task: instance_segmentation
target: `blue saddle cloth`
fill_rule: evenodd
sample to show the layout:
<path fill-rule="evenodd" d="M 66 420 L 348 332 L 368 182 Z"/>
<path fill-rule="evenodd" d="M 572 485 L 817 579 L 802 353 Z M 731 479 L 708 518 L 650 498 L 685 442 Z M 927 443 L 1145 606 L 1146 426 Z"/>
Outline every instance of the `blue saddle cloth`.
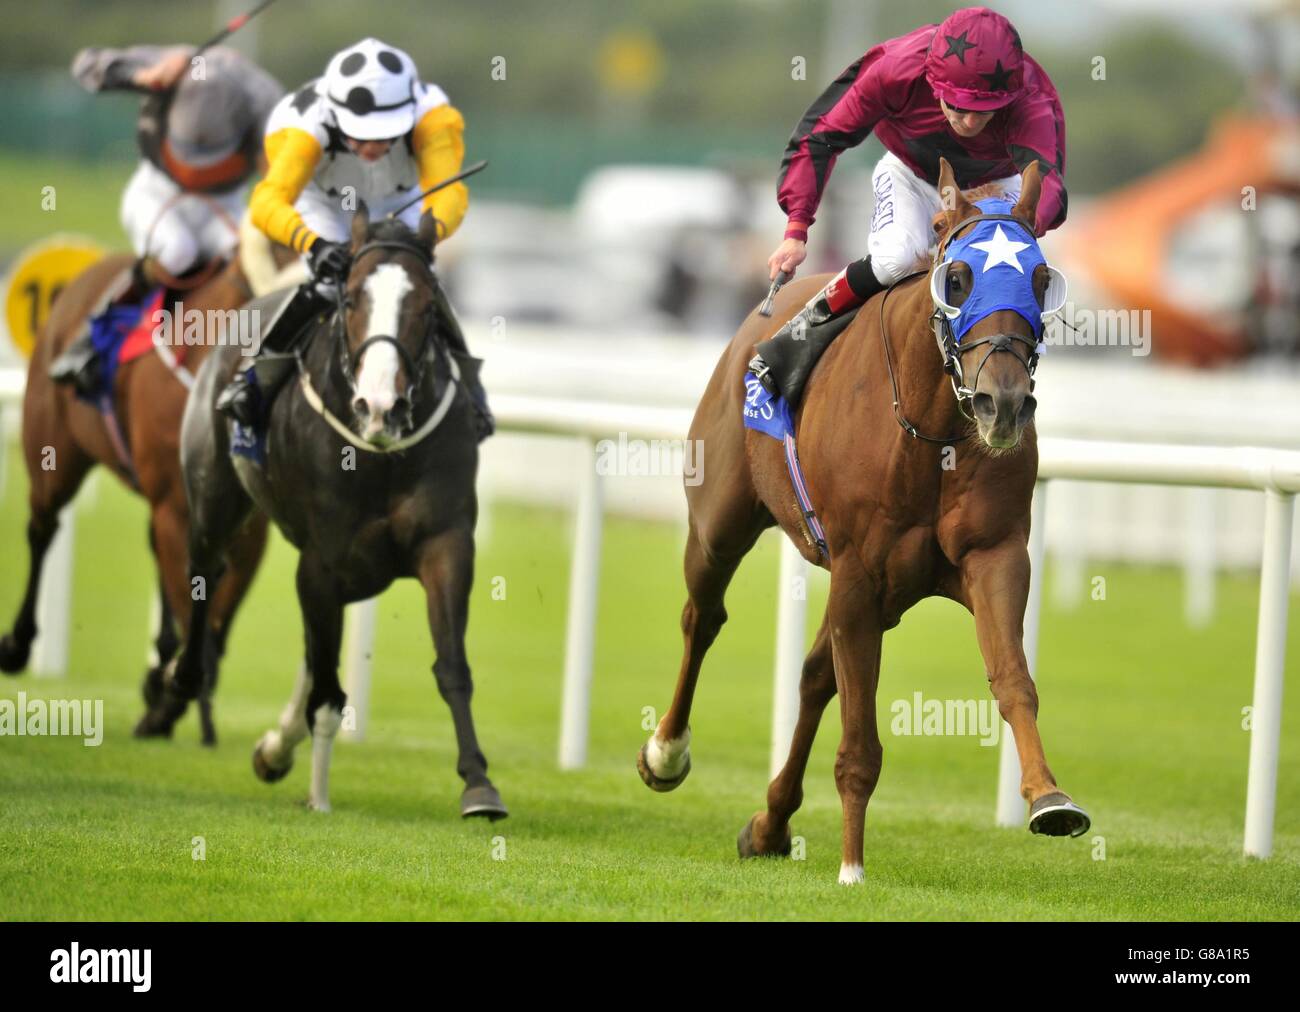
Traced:
<path fill-rule="evenodd" d="M 77 392 L 78 397 L 97 407 L 102 407 L 106 400 L 111 404 L 116 375 L 120 362 L 120 351 L 128 335 L 139 320 L 143 304 L 121 304 L 113 303 L 102 313 L 89 320 L 90 338 L 100 365 L 98 372 L 99 382 L 94 390 L 86 393 Z"/>
<path fill-rule="evenodd" d="M 783 441 L 787 435 L 793 435 L 793 423 L 788 403 L 783 396 L 773 396 L 762 384 L 752 372 L 747 372 L 744 379 L 746 391 L 743 422 L 745 427 L 759 431 L 779 441 Z"/>

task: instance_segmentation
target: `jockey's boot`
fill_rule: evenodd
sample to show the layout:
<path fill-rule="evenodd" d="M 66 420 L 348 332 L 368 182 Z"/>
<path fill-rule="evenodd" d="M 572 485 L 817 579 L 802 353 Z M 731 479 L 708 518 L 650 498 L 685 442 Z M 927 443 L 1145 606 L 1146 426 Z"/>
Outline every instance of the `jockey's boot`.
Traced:
<path fill-rule="evenodd" d="M 748 368 L 772 396 L 784 395 L 791 408 L 798 404 L 807 380 L 820 357 L 842 328 L 827 326 L 862 305 L 872 296 L 886 287 L 875 276 L 868 256 L 851 264 L 838 274 L 771 338 L 758 344 Z"/>
<path fill-rule="evenodd" d="M 300 285 L 282 306 L 263 337 L 251 364 L 238 370 L 218 396 L 214 406 L 219 412 L 249 428 L 256 427 L 264 417 L 276 395 L 297 364 L 292 349 L 306 326 L 330 305 L 330 298 L 319 292 L 313 280 Z"/>
<path fill-rule="evenodd" d="M 495 419 L 488 405 L 486 392 L 480 381 L 481 360 L 472 356 L 458 320 L 442 288 L 439 284 L 435 289 L 435 301 L 438 312 L 440 327 L 456 357 L 461 376 L 461 381 L 475 409 L 478 438 L 480 443 L 495 432 Z"/>
<path fill-rule="evenodd" d="M 142 301 L 153 286 L 146 258 L 138 258 L 133 264 L 128 278 L 106 291 L 87 317 L 83 329 L 78 335 L 51 364 L 48 371 L 49 378 L 57 384 L 71 383 L 79 395 L 88 399 L 98 392 L 103 367 L 92 338 L 92 327 L 94 322 L 106 316 L 112 308 L 132 306 Z"/>

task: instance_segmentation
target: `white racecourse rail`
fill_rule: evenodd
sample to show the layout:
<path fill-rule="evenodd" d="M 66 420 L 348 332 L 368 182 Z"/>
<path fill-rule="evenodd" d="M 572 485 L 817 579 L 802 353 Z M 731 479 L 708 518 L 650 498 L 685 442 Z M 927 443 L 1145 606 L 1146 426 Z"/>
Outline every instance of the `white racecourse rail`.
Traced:
<path fill-rule="evenodd" d="M 1244 843 L 1245 854 L 1263 858 L 1271 854 L 1276 798 L 1294 501 L 1300 490 L 1300 452 L 1278 449 L 1135 443 L 1043 437 L 1039 441 L 1039 479 L 1034 500 L 1030 547 L 1032 578 L 1024 628 L 1024 648 L 1032 675 L 1035 669 L 1041 605 L 1047 499 L 1052 479 L 1258 490 L 1266 497 Z M 587 452 L 577 482 L 576 538 L 571 567 L 559 760 L 561 768 L 580 768 L 586 761 L 603 511 L 603 480 L 595 465 L 596 441 L 607 438 L 678 440 L 685 437 L 692 413 L 688 409 L 542 397 L 499 395 L 493 401 L 501 431 L 576 437 Z M 799 674 L 805 648 L 806 600 L 786 591 L 808 566 L 791 544 L 784 543 L 779 576 L 773 731 L 771 759 L 773 774 L 785 759 L 797 714 Z M 364 735 L 368 705 L 375 604 L 371 601 L 350 608 L 344 664 L 349 695 L 357 711 L 355 738 Z M 54 621 L 43 629 L 35 666 L 57 675 L 64 665 L 71 566 L 66 549 L 46 579 L 42 613 Z M 1024 826 L 1025 804 L 1019 795 L 1020 772 L 1012 734 L 1002 736 L 995 821 L 1006 826 Z M 0 405 L 21 395 L 21 387 L 0 371 Z"/>

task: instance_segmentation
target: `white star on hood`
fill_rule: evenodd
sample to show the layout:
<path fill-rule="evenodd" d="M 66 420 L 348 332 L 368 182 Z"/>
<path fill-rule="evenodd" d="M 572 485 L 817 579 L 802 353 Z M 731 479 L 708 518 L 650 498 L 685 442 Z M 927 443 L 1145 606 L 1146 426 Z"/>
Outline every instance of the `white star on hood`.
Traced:
<path fill-rule="evenodd" d="M 1010 241 L 1003 231 L 1002 226 L 998 224 L 993 238 L 983 242 L 971 243 L 971 247 L 987 253 L 987 258 L 983 269 L 983 273 L 1000 264 L 1012 265 L 1020 274 L 1024 273 L 1016 255 L 1023 250 L 1029 248 L 1030 243 Z"/>

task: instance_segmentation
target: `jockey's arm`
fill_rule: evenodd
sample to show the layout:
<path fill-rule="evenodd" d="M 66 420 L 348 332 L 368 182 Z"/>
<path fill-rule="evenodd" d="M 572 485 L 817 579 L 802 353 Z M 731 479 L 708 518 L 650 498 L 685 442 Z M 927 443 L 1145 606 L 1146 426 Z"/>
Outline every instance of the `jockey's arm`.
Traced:
<path fill-rule="evenodd" d="M 189 65 L 191 46 L 168 47 L 143 45 L 126 48 L 89 48 L 79 51 L 74 58 L 71 69 L 72 75 L 82 87 L 91 92 L 114 90 L 148 91 L 170 86 Z"/>
<path fill-rule="evenodd" d="M 464 155 L 464 119 L 452 105 L 442 104 L 428 110 L 416 124 L 412 138 L 412 149 L 418 164 L 421 190 L 426 189 L 460 171 Z M 468 189 L 463 182 L 458 182 L 425 197 L 422 208 L 431 212 L 437 223 L 437 237 L 440 242 L 455 233 L 464 218 L 468 204 Z"/>
<path fill-rule="evenodd" d="M 1038 161 L 1041 175 L 1041 192 L 1037 210 L 1036 233 L 1040 238 L 1048 231 L 1058 227 L 1065 221 L 1067 210 L 1067 196 L 1063 176 L 1065 162 L 1064 141 L 1064 123 L 1057 118 L 1056 111 L 1049 102 L 1037 102 L 1015 112 L 1007 127 L 1008 154 L 1022 174 L 1032 162 Z"/>
<path fill-rule="evenodd" d="M 788 217 L 786 237 L 805 240 L 838 154 L 862 142 L 886 113 L 886 86 L 881 62 L 869 53 L 844 71 L 809 108 L 791 136 L 785 151 L 778 180 L 778 203 Z"/>
<path fill-rule="evenodd" d="M 267 173 L 254 189 L 249 202 L 249 212 L 253 224 L 271 239 L 300 253 L 306 253 L 319 236 L 307 227 L 294 205 L 313 176 L 322 154 L 321 146 L 311 134 L 293 127 L 285 127 L 266 137 L 265 150 L 269 167 Z"/>

